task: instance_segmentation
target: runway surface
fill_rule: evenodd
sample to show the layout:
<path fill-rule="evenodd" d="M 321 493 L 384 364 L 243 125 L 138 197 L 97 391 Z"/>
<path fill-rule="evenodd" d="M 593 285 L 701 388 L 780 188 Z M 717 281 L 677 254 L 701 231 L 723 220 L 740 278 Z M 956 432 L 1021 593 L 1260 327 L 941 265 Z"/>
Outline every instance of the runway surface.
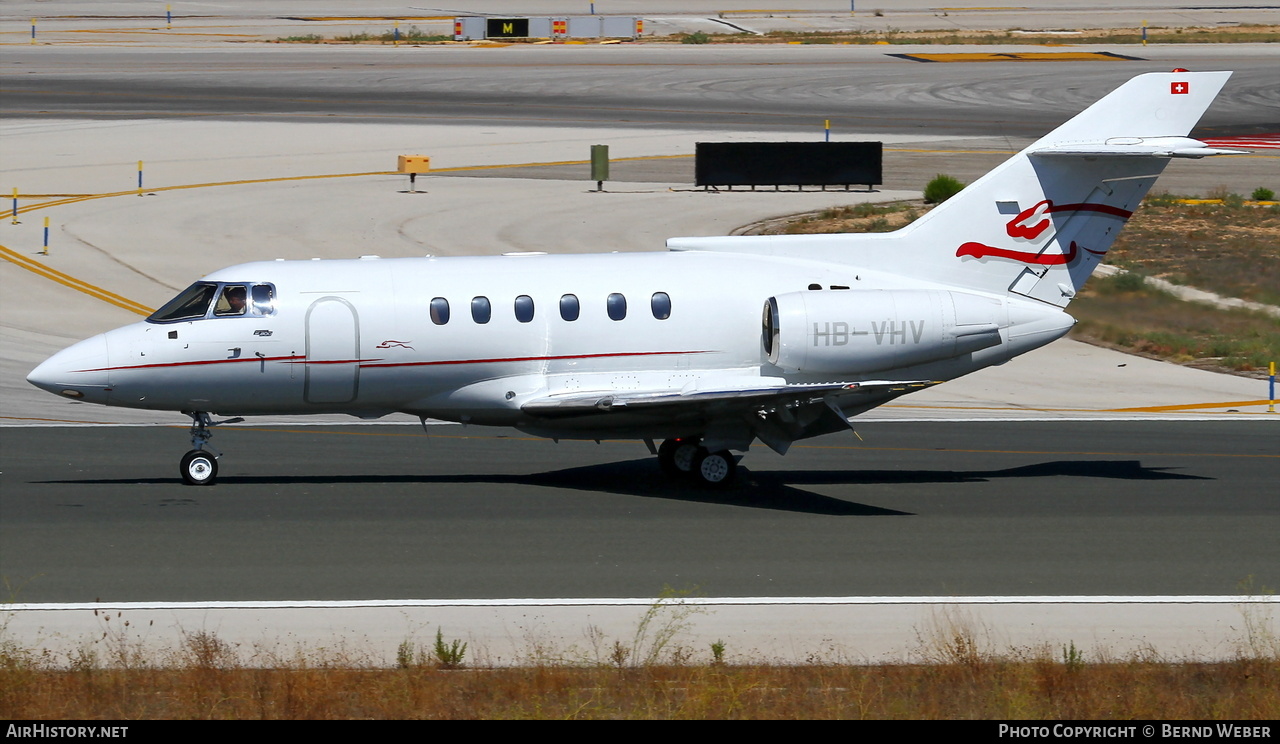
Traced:
<path fill-rule="evenodd" d="M 617 129 L 692 128 L 702 132 L 763 131 L 820 135 L 823 121 L 832 119 L 838 132 L 1036 138 L 1135 74 L 1177 68 L 1235 70 L 1231 83 L 1206 114 L 1198 132 L 1225 135 L 1275 132 L 1280 95 L 1273 84 L 1276 56 L 1270 45 L 1116 47 L 1135 58 L 1088 62 L 927 64 L 890 56 L 930 49 L 910 47 L 765 45 L 752 48 L 668 44 L 628 46 L 514 46 L 498 49 L 299 46 L 182 50 L 12 47 L 6 51 L 5 110 L 8 117 L 128 119 L 182 117 L 227 120 L 424 124 L 438 122 L 472 125 L 516 123 L 526 126 L 606 126 Z"/>
<path fill-rule="evenodd" d="M 719 493 L 668 482 L 640 442 L 548 442 L 513 431 L 415 426 L 224 427 L 214 443 L 226 453 L 217 487 L 185 488 L 174 477 L 186 432 L 167 428 L 3 428 L 5 494 L 0 559 L 24 601 L 265 600 L 656 596 L 667 586 L 714 596 L 1037 595 L 1234 594 L 1249 577 L 1266 586 L 1280 585 L 1280 508 L 1273 485 L 1280 466 L 1280 427 L 1257 420 L 1240 422 L 868 422 L 853 433 L 801 442 L 784 458 L 757 447 L 744 460 L 743 484 Z"/>

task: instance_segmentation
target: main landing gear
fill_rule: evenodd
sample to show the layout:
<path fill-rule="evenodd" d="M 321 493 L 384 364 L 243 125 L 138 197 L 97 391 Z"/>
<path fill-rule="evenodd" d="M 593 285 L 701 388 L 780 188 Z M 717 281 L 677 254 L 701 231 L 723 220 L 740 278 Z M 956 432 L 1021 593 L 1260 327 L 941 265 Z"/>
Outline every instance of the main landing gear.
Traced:
<path fill-rule="evenodd" d="M 729 450 L 708 451 L 697 438 L 666 439 L 658 449 L 659 462 L 664 473 L 670 477 L 691 479 L 702 485 L 710 487 L 724 487 L 732 483 L 736 477 L 737 459 Z"/>
<path fill-rule="evenodd" d="M 244 418 L 238 417 L 222 421 L 214 421 L 207 412 L 186 412 L 193 420 L 190 433 L 193 449 L 185 454 L 180 461 L 180 472 L 184 482 L 188 485 L 214 485 L 218 468 L 217 460 L 223 454 L 208 444 L 212 436 L 211 428 L 219 425 L 242 422 Z"/>

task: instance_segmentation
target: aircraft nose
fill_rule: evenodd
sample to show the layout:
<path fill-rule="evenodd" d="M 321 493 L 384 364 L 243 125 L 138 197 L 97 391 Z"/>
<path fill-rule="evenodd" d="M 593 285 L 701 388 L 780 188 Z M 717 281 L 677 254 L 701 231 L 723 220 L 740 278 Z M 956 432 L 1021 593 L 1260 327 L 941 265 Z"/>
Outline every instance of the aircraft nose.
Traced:
<path fill-rule="evenodd" d="M 27 377 L 28 382 L 44 390 L 73 399 L 92 402 L 105 403 L 109 387 L 108 371 L 109 365 L 108 347 L 105 335 L 99 335 L 75 344 L 55 354 L 35 368 Z"/>

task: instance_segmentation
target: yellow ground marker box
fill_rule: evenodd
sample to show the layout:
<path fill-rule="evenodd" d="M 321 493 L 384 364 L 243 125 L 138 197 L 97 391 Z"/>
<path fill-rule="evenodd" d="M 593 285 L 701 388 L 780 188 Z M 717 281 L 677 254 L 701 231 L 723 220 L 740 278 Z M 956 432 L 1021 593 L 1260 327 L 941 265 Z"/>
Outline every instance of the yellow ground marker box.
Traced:
<path fill-rule="evenodd" d="M 412 155 L 402 155 L 398 157 L 398 164 L 397 171 L 400 173 L 413 174 L 430 172 L 430 159 L 428 156 Z"/>

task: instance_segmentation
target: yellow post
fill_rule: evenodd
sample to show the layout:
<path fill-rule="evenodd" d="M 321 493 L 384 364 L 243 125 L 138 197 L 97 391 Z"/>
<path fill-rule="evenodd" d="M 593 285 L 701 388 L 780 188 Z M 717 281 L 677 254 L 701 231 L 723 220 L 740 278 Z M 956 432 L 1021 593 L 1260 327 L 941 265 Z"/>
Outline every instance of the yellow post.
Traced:
<path fill-rule="evenodd" d="M 33 17 L 31 20 L 31 33 L 30 44 L 36 44 L 36 25 L 37 19 Z"/>
<path fill-rule="evenodd" d="M 49 255 L 49 241 L 50 219 L 47 215 L 44 219 L 44 240 L 42 254 L 46 256 Z"/>
<path fill-rule="evenodd" d="M 13 190 L 12 215 L 12 224 L 15 225 L 19 224 L 18 217 L 18 198 L 19 192 L 16 186 Z"/>
<path fill-rule="evenodd" d="M 1273 360 L 1269 366 L 1270 381 L 1269 390 L 1269 402 L 1268 413 L 1275 413 L 1275 386 L 1276 364 Z"/>
<path fill-rule="evenodd" d="M 143 160 L 138 160 L 138 181 L 137 196 L 143 196 Z"/>

